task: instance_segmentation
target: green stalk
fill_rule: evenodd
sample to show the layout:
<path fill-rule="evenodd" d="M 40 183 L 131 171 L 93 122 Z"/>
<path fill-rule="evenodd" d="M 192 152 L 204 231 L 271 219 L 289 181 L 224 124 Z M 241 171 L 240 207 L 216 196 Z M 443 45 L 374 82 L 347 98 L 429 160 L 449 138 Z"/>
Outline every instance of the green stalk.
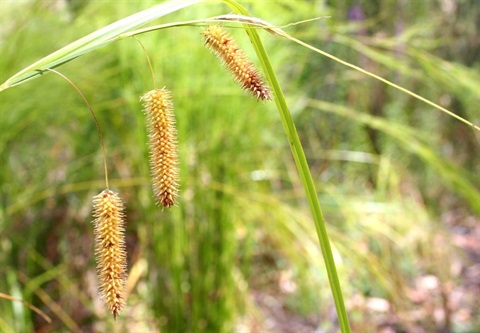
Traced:
<path fill-rule="evenodd" d="M 326 267 L 331 289 L 335 304 L 340 327 L 343 333 L 350 332 L 350 326 L 346 310 L 344 303 L 343 296 L 332 252 L 326 227 L 326 223 L 324 219 L 314 184 L 304 152 L 292 118 L 285 99 L 284 95 L 265 49 L 256 30 L 246 25 L 244 25 L 257 54 L 267 78 L 275 95 L 275 101 L 288 139 L 295 163 L 303 184 L 315 224 L 316 230 Z M 224 0 L 236 13 L 248 16 L 250 14 L 239 4 L 233 0 Z"/>

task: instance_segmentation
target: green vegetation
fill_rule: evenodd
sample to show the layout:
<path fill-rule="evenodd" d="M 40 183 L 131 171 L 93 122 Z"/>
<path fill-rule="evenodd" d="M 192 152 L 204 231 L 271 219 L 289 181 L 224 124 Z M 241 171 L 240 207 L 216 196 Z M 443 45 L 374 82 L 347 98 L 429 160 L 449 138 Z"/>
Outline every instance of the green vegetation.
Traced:
<path fill-rule="evenodd" d="M 471 264 L 452 236 L 458 228 L 469 231 L 477 224 L 480 211 L 480 174 L 479 131 L 413 97 L 282 37 L 257 29 L 250 32 L 254 47 L 239 23 L 224 24 L 269 78 L 276 75 L 287 102 L 277 96 L 278 113 L 274 103 L 260 103 L 240 90 L 204 46 L 200 27 L 190 25 L 153 31 L 138 36 L 150 54 L 159 87 L 165 85 L 173 92 L 181 162 L 181 191 L 178 206 L 163 210 L 155 206 L 150 183 L 146 129 L 139 96 L 153 88 L 150 72 L 140 45 L 132 38 L 123 38 L 56 68 L 77 84 L 94 109 L 104 134 L 111 187 L 119 191 L 126 204 L 129 273 L 127 305 L 115 324 L 97 297 L 90 199 L 104 188 L 102 155 L 96 127 L 84 102 L 66 82 L 51 72 L 0 92 L 0 292 L 33 304 L 53 319 L 51 324 L 20 303 L 0 298 L 0 331 L 105 331 L 114 329 L 121 331 L 209 332 L 298 331 L 300 326 L 332 332 L 339 330 L 325 264 L 309 206 L 317 201 L 304 195 L 305 174 L 299 174 L 281 123 L 291 114 L 297 131 L 305 153 L 325 220 L 353 332 L 374 331 L 385 326 L 404 331 L 449 329 L 455 332 L 470 332 L 480 325 L 474 309 L 478 302 L 461 293 L 460 301 L 453 302 L 465 278 L 462 271 Z M 246 4 L 250 14 L 272 24 L 282 25 L 321 16 L 327 18 L 283 28 L 291 36 L 399 85 L 479 126 L 479 32 L 474 19 L 480 12 L 480 4 L 460 0 L 451 7 L 433 1 L 373 4 L 369 1 L 260 1 Z M 1 35 L 0 83 L 50 53 L 95 30 L 154 5 L 140 2 L 68 2 L 39 1 L 31 3 L 4 2 L 0 5 Z M 229 13 L 232 9 L 220 2 L 196 4 L 171 13 L 150 24 L 192 21 Z M 271 73 L 259 50 L 257 33 L 272 64 Z M 421 283 L 431 286 L 426 295 Z"/>

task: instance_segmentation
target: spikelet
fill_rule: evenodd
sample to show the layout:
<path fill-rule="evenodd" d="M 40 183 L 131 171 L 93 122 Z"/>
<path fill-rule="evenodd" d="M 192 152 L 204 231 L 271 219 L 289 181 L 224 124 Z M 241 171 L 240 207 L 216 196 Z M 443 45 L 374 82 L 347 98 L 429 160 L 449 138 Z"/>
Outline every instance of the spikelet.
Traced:
<path fill-rule="evenodd" d="M 205 29 L 202 33 L 205 39 L 205 45 L 219 58 L 222 63 L 231 73 L 235 81 L 243 87 L 243 89 L 250 91 L 256 98 L 263 100 L 269 100 L 271 99 L 269 86 L 265 85 L 259 73 L 252 62 L 248 59 L 244 50 L 239 47 L 234 38 L 229 35 L 220 25 L 212 25 Z"/>
<path fill-rule="evenodd" d="M 113 314 L 114 320 L 125 305 L 125 292 L 127 276 L 126 268 L 127 270 L 126 253 L 124 232 L 125 226 L 123 210 L 123 204 L 117 193 L 106 189 L 93 198 L 93 207 L 95 242 L 95 249 L 97 265 L 97 271 L 99 288 L 104 302 L 107 308 Z"/>
<path fill-rule="evenodd" d="M 166 88 L 161 89 L 155 89 L 146 93 L 141 99 L 144 107 L 144 113 L 146 114 L 147 126 L 149 134 L 150 156 L 150 161 L 153 189 L 157 203 L 165 207 L 169 207 L 174 205 L 178 192 L 178 165 L 177 138 L 171 93 Z"/>

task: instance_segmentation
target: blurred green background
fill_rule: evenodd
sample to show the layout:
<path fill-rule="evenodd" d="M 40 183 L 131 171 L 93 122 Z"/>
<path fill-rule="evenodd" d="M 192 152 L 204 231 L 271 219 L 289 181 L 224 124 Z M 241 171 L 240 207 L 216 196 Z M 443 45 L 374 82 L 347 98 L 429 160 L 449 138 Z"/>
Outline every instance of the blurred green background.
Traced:
<path fill-rule="evenodd" d="M 139 36 L 150 54 L 159 87 L 166 86 L 173 92 L 181 162 L 181 196 L 177 207 L 162 210 L 154 205 L 150 181 L 146 130 L 139 97 L 152 88 L 151 74 L 140 45 L 132 39 L 123 40 L 81 57 L 57 69 L 76 83 L 95 110 L 106 143 L 111 187 L 119 192 L 126 205 L 129 273 L 127 306 L 115 324 L 97 296 L 90 199 L 104 188 L 102 157 L 98 135 L 89 111 L 73 88 L 52 73 L 0 93 L 0 292 L 26 301 L 38 307 L 54 320 L 50 324 L 22 304 L 0 298 L 0 332 L 129 332 L 337 332 L 338 328 L 326 273 L 308 206 L 274 103 L 260 103 L 241 91 L 203 44 L 200 27 L 184 27 L 157 31 Z M 260 32 L 285 93 L 304 147 L 325 214 L 353 332 L 472 332 L 480 330 L 480 244 L 480 175 L 479 132 L 403 93 L 279 37 Z M 321 49 L 401 85 L 476 123 L 480 124 L 480 2 L 472 0 L 374 1 L 242 1 L 254 15 L 277 26 L 315 17 L 331 17 L 287 28 L 287 32 Z M 0 6 L 0 83 L 40 58 L 105 25 L 156 4 L 152 1 L 1 1 Z M 204 18 L 231 12 L 227 6 L 217 3 L 194 6 L 166 16 L 161 23 Z M 228 29 L 256 62 L 248 37 L 241 29 Z"/>

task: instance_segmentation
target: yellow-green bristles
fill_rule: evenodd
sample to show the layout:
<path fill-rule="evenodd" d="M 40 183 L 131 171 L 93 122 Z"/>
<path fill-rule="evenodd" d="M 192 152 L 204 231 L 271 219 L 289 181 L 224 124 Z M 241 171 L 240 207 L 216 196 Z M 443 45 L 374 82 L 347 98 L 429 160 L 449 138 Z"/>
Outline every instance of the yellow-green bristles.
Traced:
<path fill-rule="evenodd" d="M 149 134 L 150 156 L 150 163 L 154 195 L 158 203 L 165 207 L 169 207 L 174 205 L 178 192 L 178 165 L 177 138 L 171 93 L 166 88 L 151 90 L 141 97 L 144 107 L 144 113 L 146 114 L 147 126 Z"/>
<path fill-rule="evenodd" d="M 125 292 L 127 276 L 127 266 L 124 229 L 125 231 L 125 226 L 123 210 L 123 204 L 117 193 L 109 190 L 105 190 L 93 198 L 93 207 L 95 242 L 95 250 L 97 265 L 97 269 L 99 288 L 104 302 L 107 308 L 113 315 L 115 319 L 125 304 Z"/>
<path fill-rule="evenodd" d="M 255 66 L 247 57 L 243 49 L 241 49 L 233 38 L 219 25 L 211 25 L 202 32 L 205 39 L 205 44 L 220 60 L 232 75 L 237 83 L 241 85 L 243 89 L 249 91 L 252 95 L 261 100 L 269 100 L 271 99 L 269 87 L 265 84 Z"/>

